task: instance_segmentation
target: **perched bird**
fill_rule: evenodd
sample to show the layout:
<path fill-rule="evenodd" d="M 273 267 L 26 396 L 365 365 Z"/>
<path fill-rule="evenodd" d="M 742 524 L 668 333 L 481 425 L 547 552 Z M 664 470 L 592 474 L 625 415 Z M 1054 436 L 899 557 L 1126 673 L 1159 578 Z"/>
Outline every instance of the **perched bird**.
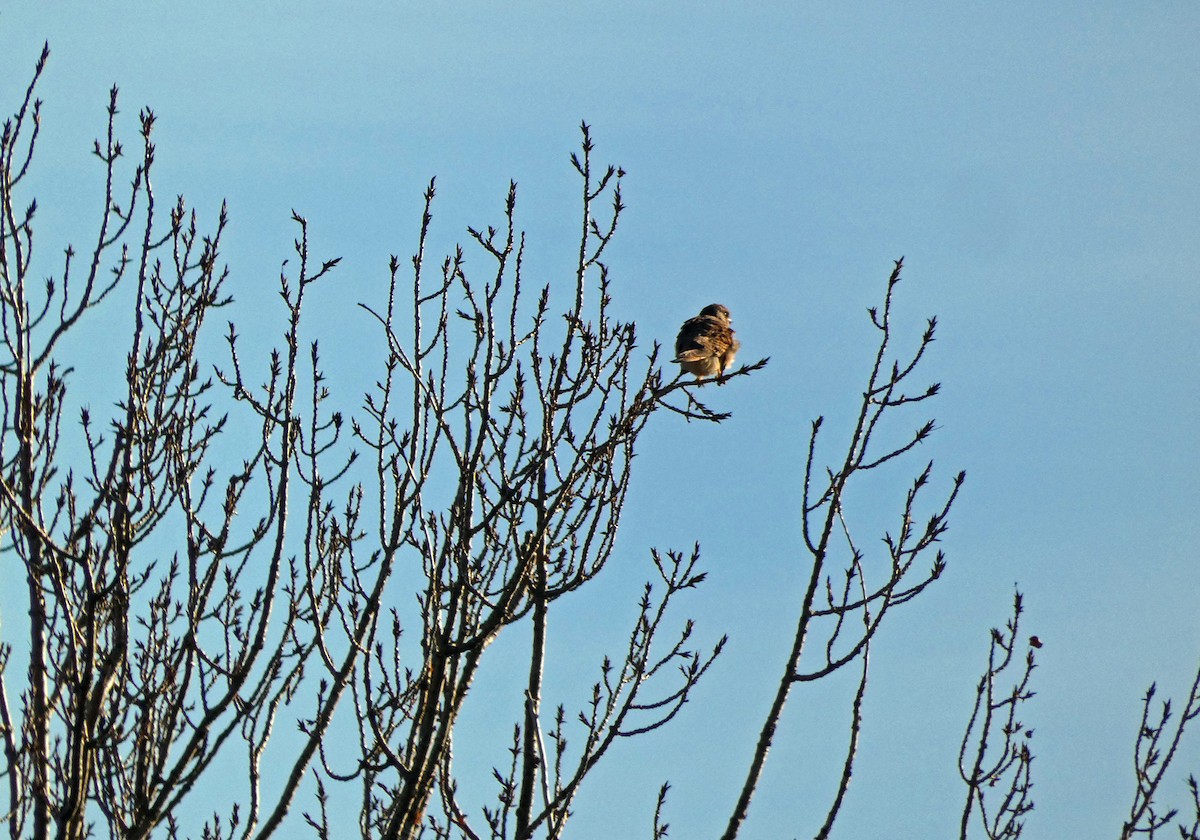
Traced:
<path fill-rule="evenodd" d="M 733 365 L 740 344 L 730 326 L 731 322 L 729 309 L 722 304 L 712 304 L 702 309 L 699 315 L 686 321 L 682 326 L 676 340 L 676 356 L 672 361 L 681 365 L 683 371 L 694 374 L 698 379 L 718 377 Z"/>

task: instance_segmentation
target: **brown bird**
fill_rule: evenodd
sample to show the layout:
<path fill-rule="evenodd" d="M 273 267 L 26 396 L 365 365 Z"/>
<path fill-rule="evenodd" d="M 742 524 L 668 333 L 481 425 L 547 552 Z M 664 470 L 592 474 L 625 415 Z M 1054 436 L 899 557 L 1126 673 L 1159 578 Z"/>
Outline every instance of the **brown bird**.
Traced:
<path fill-rule="evenodd" d="M 733 365 L 740 344 L 730 326 L 731 322 L 729 309 L 722 304 L 712 304 L 702 309 L 699 315 L 686 321 L 682 326 L 676 340 L 676 356 L 672 361 L 681 365 L 683 371 L 694 374 L 697 379 L 719 377 Z"/>

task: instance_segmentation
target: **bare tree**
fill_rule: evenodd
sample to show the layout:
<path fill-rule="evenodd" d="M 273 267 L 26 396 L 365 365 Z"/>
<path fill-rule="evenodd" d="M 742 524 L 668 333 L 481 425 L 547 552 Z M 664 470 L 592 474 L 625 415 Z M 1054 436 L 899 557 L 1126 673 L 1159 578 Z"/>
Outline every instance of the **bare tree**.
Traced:
<path fill-rule="evenodd" d="M 543 672 L 551 604 L 594 578 L 610 559 L 630 479 L 635 441 L 653 412 L 664 406 L 692 418 L 718 421 L 725 416 L 707 409 L 682 382 L 664 383 L 655 345 L 646 364 L 635 371 L 635 327 L 612 320 L 609 270 L 602 260 L 623 209 L 619 168 L 594 168 L 590 130 L 584 124 L 582 150 L 571 159 L 581 180 L 583 212 L 571 303 L 559 327 L 550 318 L 551 287 L 539 289 L 532 317 L 522 317 L 524 241 L 515 224 L 516 185 L 510 186 L 502 227 L 468 231 L 492 262 L 484 281 L 468 279 L 461 250 L 443 261 L 432 282 L 427 276 L 425 253 L 434 189 L 428 189 L 408 308 L 402 321 L 399 261 L 392 259 L 387 308 L 369 310 L 388 339 L 387 373 L 367 400 L 368 418 L 354 433 L 373 452 L 375 489 L 380 504 L 377 554 L 390 564 L 403 557 L 420 558 L 425 580 L 419 599 L 423 620 L 419 667 L 405 667 L 400 652 L 400 621 L 364 640 L 372 655 L 359 669 L 354 701 L 361 717 L 359 755 L 350 770 L 323 767 L 329 777 L 361 779 L 364 807 L 363 830 L 386 837 L 409 837 L 426 821 L 436 836 L 477 835 L 456 797 L 452 765 L 452 730 L 486 647 L 506 626 L 526 619 L 532 624 L 523 718 L 515 723 L 512 764 L 496 774 L 501 789 L 498 806 L 484 813 L 491 837 L 560 836 L 579 786 L 615 739 L 647 732 L 671 720 L 719 652 L 721 642 L 707 655 L 690 649 L 691 623 L 660 650 L 656 644 L 672 600 L 704 579 L 697 570 L 698 552 L 652 554 L 658 582 L 647 586 L 624 653 L 604 661 L 590 706 L 578 715 L 584 730 L 582 750 L 570 757 L 562 705 L 547 726 L 543 705 Z M 463 325 L 467 348 L 454 373 L 455 324 Z M 439 818 L 425 812 L 435 790 L 443 809 Z M 610 213 L 602 221 L 596 207 L 606 196 Z M 669 402 L 677 391 L 687 394 L 682 404 Z M 766 361 L 733 372 L 744 376 Z"/>
<path fill-rule="evenodd" d="M 455 792 L 452 743 L 455 724 L 486 648 L 504 628 L 523 621 L 532 627 L 522 707 L 497 806 L 481 811 L 490 837 L 560 837 L 582 782 L 615 741 L 649 732 L 673 719 L 722 648 L 695 649 L 692 624 L 669 617 L 677 597 L 703 580 L 696 551 L 652 553 L 653 571 L 623 650 L 602 663 L 589 705 L 578 716 L 582 744 L 568 750 L 566 710 L 546 711 L 542 676 L 554 603 L 599 575 L 612 555 L 639 435 L 660 408 L 707 422 L 725 418 L 701 402 L 691 381 L 664 381 L 657 344 L 640 359 L 633 325 L 614 319 L 609 271 L 602 259 L 623 210 L 619 168 L 594 166 L 589 129 L 573 162 L 582 183 L 578 258 L 561 317 L 554 317 L 559 285 L 543 284 L 528 298 L 513 184 L 499 225 L 468 233 L 491 264 L 482 277 L 468 276 L 461 247 L 431 270 L 426 252 L 435 189 L 430 183 L 409 279 L 393 256 L 386 301 L 363 307 L 381 336 L 380 374 L 359 419 L 333 408 L 317 340 L 306 339 L 304 304 L 339 262 L 311 258 L 306 220 L 296 213 L 295 259 L 280 272 L 285 341 L 266 361 L 243 357 L 238 330 L 229 324 L 226 360 L 214 365 L 200 356 L 205 319 L 229 302 L 220 255 L 225 209 L 206 233 L 181 198 L 163 212 L 154 190 L 153 113 L 140 114 L 141 147 L 123 192 L 116 88 L 111 92 L 105 136 L 94 145 L 103 173 L 97 234 L 81 262 L 72 246 L 44 285 L 34 284 L 36 201 L 21 199 L 41 128 L 41 106 L 33 94 L 49 54 L 44 50 L 29 88 L 0 141 L 0 321 L 3 331 L 0 515 L 10 536 L 4 549 L 24 570 L 29 617 L 25 687 L 11 696 L 12 623 L 0 652 L 0 702 L 9 835 L 84 837 L 101 825 L 113 836 L 178 835 L 201 807 L 213 814 L 200 829 L 204 837 L 268 836 L 283 824 L 308 778 L 317 797 L 306 818 L 320 836 L 331 836 L 329 801 L 356 786 L 364 837 L 479 836 Z M 119 298 L 129 303 L 123 383 L 114 414 L 100 421 L 71 389 L 70 341 Z M 398 568 L 418 570 L 419 625 L 409 637 L 395 599 Z M 217 771 L 245 785 L 212 808 L 199 780 Z M 298 732 L 280 737 L 280 726 L 299 719 Z M 747 376 L 766 360 L 726 376 Z"/>
<path fill-rule="evenodd" d="M 362 402 L 337 392 L 305 314 L 335 276 L 339 260 L 313 257 L 306 218 L 295 212 L 294 253 L 279 272 L 283 343 L 262 358 L 230 323 L 212 355 L 206 323 L 231 302 L 220 243 L 229 222 L 224 206 L 207 225 L 180 197 L 163 209 L 155 192 L 154 113 L 141 111 L 136 159 L 127 165 L 113 88 L 103 137 L 93 147 L 101 172 L 94 237 L 86 248 L 43 257 L 30 181 L 43 119 L 35 91 L 50 52 L 46 49 L 0 140 L 0 553 L 22 582 L 23 612 L 6 618 L 0 647 L 0 769 L 9 837 L 267 837 L 304 821 L 319 838 L 351 834 L 340 814 L 355 813 L 361 837 L 562 838 L 587 777 L 620 740 L 643 736 L 674 720 L 724 648 L 724 637 L 704 644 L 679 602 L 704 580 L 699 551 L 648 550 L 647 577 L 623 637 L 601 661 L 582 709 L 548 695 L 544 676 L 562 600 L 597 578 L 613 556 L 638 442 L 653 415 L 720 423 L 701 381 L 665 376 L 657 343 L 640 353 L 635 326 L 618 318 L 606 255 L 624 210 L 621 168 L 596 164 L 589 127 L 571 160 L 580 182 L 579 225 L 569 277 L 534 283 L 527 275 L 515 184 L 510 184 L 497 225 L 467 228 L 468 243 L 441 259 L 431 256 L 435 181 L 428 183 L 412 261 L 390 258 L 385 295 L 354 312 L 379 340 L 375 384 Z M 863 540 L 870 514 L 851 505 L 850 489 L 903 463 L 936 429 L 933 419 L 897 436 L 892 420 L 939 391 L 910 384 L 935 335 L 934 318 L 908 354 L 893 354 L 892 304 L 903 266 L 897 262 L 871 321 L 879 337 L 855 416 L 826 468 L 822 418 L 811 423 L 801 510 L 804 588 L 792 644 L 723 837 L 739 836 L 792 690 L 850 667 L 858 671 L 832 797 L 815 835 L 828 838 L 845 804 L 861 737 L 872 644 L 892 610 L 917 598 L 946 568 L 940 542 L 965 475 L 929 502 L 933 463 L 912 470 L 878 549 Z M 989 838 L 1018 837 L 1031 801 L 1029 729 L 1015 714 L 1030 696 L 1034 640 L 1023 661 L 1016 654 L 1022 601 L 1004 630 L 995 630 L 958 761 L 968 791 L 960 837 L 979 824 Z M 524 628 L 520 679 L 501 685 L 514 711 L 511 742 L 493 764 L 494 800 L 462 802 L 454 746 L 456 727 L 491 643 L 517 624 Z M 1148 692 L 1134 755 L 1138 788 L 1122 836 L 1153 835 L 1176 815 L 1156 813 L 1153 802 L 1187 725 L 1200 713 L 1199 676 L 1173 730 L 1169 703 L 1153 721 Z M 111 403 L 96 383 L 76 389 L 76 370 L 98 358 L 118 373 Z M 668 837 L 667 784 L 661 785 L 652 817 L 652 837 Z M 95 339 L 98 320 L 123 323 L 124 347 Z M 726 372 L 721 382 L 754 374 L 767 359 Z M 1189 780 L 1197 820 L 1179 834 L 1197 838 L 1200 792 Z M 996 685 L 1021 660 L 1025 668 L 1007 691 Z"/>
<path fill-rule="evenodd" d="M 866 552 L 847 509 L 848 488 L 880 467 L 912 451 L 932 434 L 936 424 L 930 419 L 898 442 L 888 442 L 884 421 L 898 410 L 927 401 L 939 392 L 936 384 L 910 391 L 909 381 L 934 338 L 936 319 L 930 318 L 915 352 L 889 362 L 892 339 L 892 303 L 903 265 L 899 260 L 888 281 L 882 307 L 868 310 L 879 340 L 848 441 L 833 467 L 818 468 L 817 443 L 824 419 L 812 422 L 806 465 L 801 520 L 808 575 L 791 648 L 751 760 L 745 781 L 722 838 L 733 840 L 742 827 L 791 692 L 798 685 L 820 680 L 853 663 L 860 671 L 858 686 L 850 702 L 847 744 L 835 792 L 816 837 L 827 838 L 844 803 L 863 726 L 862 706 L 868 681 L 871 642 L 891 610 L 913 600 L 942 573 L 946 561 L 940 549 L 927 567 L 917 565 L 947 530 L 949 513 L 966 475 L 960 472 L 953 478 L 948 494 L 931 508 L 924 525 L 920 525 L 922 494 L 932 475 L 932 461 L 916 475 L 900 503 L 895 530 L 884 533 L 884 551 Z M 841 564 L 835 578 L 831 565 Z"/>
<path fill-rule="evenodd" d="M 81 265 L 69 245 L 58 272 L 39 289 L 33 282 L 36 200 L 18 212 L 17 197 L 32 164 L 40 128 L 40 103 L 31 97 L 49 53 L 45 49 L 21 107 L 5 125 L 0 150 L 0 298 L 4 345 L 0 491 L 3 518 L 26 579 L 29 613 L 28 678 L 14 711 L 6 683 L 2 700 L 10 835 L 84 837 L 99 818 L 113 836 L 144 837 L 162 823 L 175 830 L 175 815 L 220 754 L 236 741 L 246 749 L 250 812 L 230 811 L 226 827 L 258 821 L 261 752 L 280 707 L 296 690 L 331 612 L 307 610 L 313 581 L 287 552 L 286 525 L 292 504 L 306 504 L 311 521 L 322 508 L 322 484 L 309 481 L 299 503 L 292 502 L 293 478 L 302 453 L 318 446 L 299 425 L 299 294 L 292 304 L 288 353 L 273 358 L 267 396 L 234 393 L 252 404 L 262 420 L 260 435 L 234 470 L 206 465 L 228 418 L 215 414 L 196 348 L 209 311 L 227 304 L 217 255 L 226 217 L 223 207 L 212 232 L 204 236 L 181 198 L 163 214 L 154 191 L 153 113 L 140 113 L 141 147 L 128 190 L 118 195 L 123 144 L 116 138 L 117 90 L 111 92 L 106 133 L 93 149 L 104 170 L 98 232 Z M 57 359 L 68 338 L 94 317 L 119 286 L 132 284 L 122 394 L 110 419 L 97 425 L 86 405 L 79 409 L 77 426 L 65 420 L 71 368 Z M 263 516 L 246 526 L 237 515 L 238 506 L 258 508 Z M 332 265 L 311 276 L 301 267 L 300 290 Z M 216 817 L 205 833 L 222 834 Z"/>
<path fill-rule="evenodd" d="M 1128 819 L 1122 824 L 1121 840 L 1129 840 L 1139 834 L 1152 838 L 1178 815 L 1178 808 L 1170 808 L 1164 812 L 1156 809 L 1156 800 L 1168 770 L 1176 756 L 1186 729 L 1200 714 L 1200 669 L 1198 669 L 1185 700 L 1182 712 L 1172 724 L 1174 714 L 1170 699 L 1163 701 L 1157 715 L 1151 711 L 1158 687 L 1152 683 L 1145 695 L 1134 751 L 1135 788 Z M 1178 835 L 1185 840 L 1195 840 L 1200 834 L 1200 788 L 1193 774 L 1186 779 L 1193 818 L 1190 824 L 1178 823 Z"/>
<path fill-rule="evenodd" d="M 1020 707 L 1035 695 L 1029 688 L 1035 666 L 1035 650 L 1042 645 L 1036 635 L 1029 638 L 1023 659 L 1016 656 L 1023 603 L 1021 592 L 1014 594 L 1013 615 L 1003 630 L 992 628 L 986 670 L 976 686 L 976 698 L 959 753 L 959 772 L 968 790 L 960 825 L 960 840 L 966 840 L 974 813 L 978 813 L 977 823 L 989 840 L 1017 840 L 1023 829 L 1023 817 L 1033 809 L 1031 772 L 1033 756 L 1030 741 L 1035 731 L 1017 717 Z M 1023 661 L 1023 667 L 1009 687 L 1003 688 L 996 684 L 1011 666 Z M 998 790 L 998 802 L 989 794 Z"/>

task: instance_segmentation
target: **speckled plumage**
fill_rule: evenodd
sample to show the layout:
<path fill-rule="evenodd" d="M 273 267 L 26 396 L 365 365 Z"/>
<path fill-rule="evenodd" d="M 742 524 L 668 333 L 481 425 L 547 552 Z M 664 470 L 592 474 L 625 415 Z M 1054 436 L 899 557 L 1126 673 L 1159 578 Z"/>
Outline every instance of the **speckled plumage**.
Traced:
<path fill-rule="evenodd" d="M 702 309 L 699 315 L 686 321 L 680 329 L 675 346 L 676 356 L 672 361 L 681 365 L 683 371 L 694 374 L 699 379 L 719 376 L 733 365 L 740 344 L 730 326 L 731 320 L 728 308 L 720 304 L 712 304 Z"/>

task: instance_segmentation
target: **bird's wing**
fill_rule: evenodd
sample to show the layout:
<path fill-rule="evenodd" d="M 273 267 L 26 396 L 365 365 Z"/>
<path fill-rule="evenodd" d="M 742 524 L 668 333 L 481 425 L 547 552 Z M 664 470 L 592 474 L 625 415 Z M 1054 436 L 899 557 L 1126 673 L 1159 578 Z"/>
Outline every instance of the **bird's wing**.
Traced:
<path fill-rule="evenodd" d="M 717 318 L 710 316 L 699 316 L 685 321 L 676 340 L 676 357 L 673 361 L 694 361 L 724 355 L 734 341 L 731 330 Z"/>

